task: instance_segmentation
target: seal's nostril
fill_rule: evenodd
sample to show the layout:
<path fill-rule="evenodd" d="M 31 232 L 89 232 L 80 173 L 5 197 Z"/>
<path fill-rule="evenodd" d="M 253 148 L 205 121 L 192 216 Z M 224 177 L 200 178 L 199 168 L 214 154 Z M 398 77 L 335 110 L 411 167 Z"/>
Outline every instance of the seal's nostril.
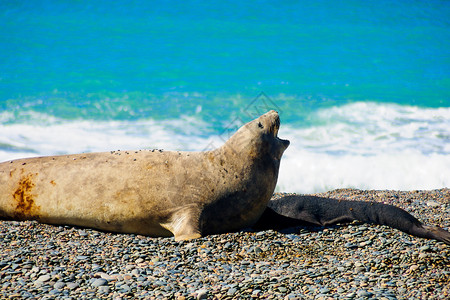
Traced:
<path fill-rule="evenodd" d="M 258 124 L 258 127 L 262 129 L 263 127 L 264 129 L 264 127 L 260 121 Z"/>

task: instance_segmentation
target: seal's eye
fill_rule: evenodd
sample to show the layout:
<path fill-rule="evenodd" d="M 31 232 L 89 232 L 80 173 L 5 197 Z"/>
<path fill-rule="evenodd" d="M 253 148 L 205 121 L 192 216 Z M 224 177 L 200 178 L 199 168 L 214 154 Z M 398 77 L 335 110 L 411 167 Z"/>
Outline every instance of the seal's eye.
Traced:
<path fill-rule="evenodd" d="M 263 128 L 265 127 L 260 123 L 262 122 L 258 122 L 258 127 L 262 129 Z"/>

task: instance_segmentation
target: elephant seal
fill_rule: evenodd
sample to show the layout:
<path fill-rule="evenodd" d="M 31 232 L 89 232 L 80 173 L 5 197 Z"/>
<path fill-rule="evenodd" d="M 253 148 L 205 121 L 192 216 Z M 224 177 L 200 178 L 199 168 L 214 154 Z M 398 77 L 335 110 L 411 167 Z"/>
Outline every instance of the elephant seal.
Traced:
<path fill-rule="evenodd" d="M 279 229 L 303 225 L 327 226 L 338 223 L 347 223 L 355 220 L 370 223 L 388 226 L 397 229 L 414 236 L 430 239 L 434 239 L 450 245 L 450 232 L 438 227 L 423 224 L 413 216 L 404 210 L 398 207 L 386 204 L 375 202 L 353 201 L 293 194 L 276 197 L 268 203 L 268 207 L 253 228 L 260 229 Z"/>
<path fill-rule="evenodd" d="M 72 225 L 122 233 L 132 233 L 156 237 L 175 236 L 175 241 L 197 238 L 203 235 L 234 231 L 251 226 L 259 219 L 272 195 L 276 185 L 281 157 L 290 142 L 277 138 L 280 122 L 278 112 L 271 111 L 243 126 L 222 146 L 214 150 L 201 152 L 145 151 L 118 151 L 21 159 L 0 164 L 0 218 L 18 220 L 36 220 L 41 223 Z"/>

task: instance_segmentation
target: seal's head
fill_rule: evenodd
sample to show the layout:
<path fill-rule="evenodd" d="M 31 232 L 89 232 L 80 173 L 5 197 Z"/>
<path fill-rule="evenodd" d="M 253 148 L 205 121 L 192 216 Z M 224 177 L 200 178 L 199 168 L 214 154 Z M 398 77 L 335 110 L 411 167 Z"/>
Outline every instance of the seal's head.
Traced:
<path fill-rule="evenodd" d="M 282 155 L 291 142 L 278 138 L 278 133 L 280 125 L 280 119 L 278 114 L 276 111 L 272 110 L 243 126 L 227 141 L 226 146 L 236 153 L 243 153 L 250 154 L 251 157 L 261 156 L 267 156 L 275 161 L 279 162 Z"/>
<path fill-rule="evenodd" d="M 204 208 L 201 219 L 201 224 L 209 224 L 206 226 L 202 225 L 202 232 L 207 234 L 230 231 L 252 226 L 259 218 L 266 208 L 276 186 L 281 156 L 289 145 L 289 141 L 281 139 L 277 136 L 280 124 L 280 119 L 277 111 L 270 111 L 241 127 L 223 146 L 215 150 L 215 156 L 220 163 L 220 167 L 214 165 L 219 175 L 217 179 L 209 178 L 212 182 L 214 191 L 208 199 L 212 199 Z"/>

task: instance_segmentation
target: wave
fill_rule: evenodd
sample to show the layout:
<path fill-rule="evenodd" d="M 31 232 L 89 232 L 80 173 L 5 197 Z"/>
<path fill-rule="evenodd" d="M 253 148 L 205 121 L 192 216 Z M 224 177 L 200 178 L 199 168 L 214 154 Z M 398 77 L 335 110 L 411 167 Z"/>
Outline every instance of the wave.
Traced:
<path fill-rule="evenodd" d="M 441 188 L 450 186 L 450 108 L 424 108 L 367 102 L 359 102 L 320 110 L 311 116 L 316 125 L 303 128 L 284 127 L 279 131 L 281 135 L 291 140 L 291 144 L 281 163 L 278 190 L 304 193 L 319 192 L 333 189 L 350 187 L 364 189 L 389 189 L 404 190 Z"/>
<path fill-rule="evenodd" d="M 197 145 L 207 144 L 208 140 L 197 134 L 198 129 L 204 126 L 202 122 L 190 117 L 183 116 L 179 119 L 162 121 L 148 120 L 122 121 L 65 120 L 39 113 L 26 113 L 33 117 L 29 117 L 27 122 L 12 123 L 6 114 L 0 114 L 0 120 L 4 121 L 0 126 L 0 160 L 4 161 L 22 157 L 27 157 L 39 155 L 58 155 L 72 153 L 92 152 L 116 150 L 149 149 L 155 148 L 160 149 L 185 150 L 192 151 L 197 149 Z"/>
<path fill-rule="evenodd" d="M 381 153 L 369 156 L 359 155 L 341 155 L 337 156 L 291 148 L 285 155 L 281 163 L 277 191 L 305 193 L 311 193 L 343 188 L 409 190 L 432 189 L 450 187 L 450 156 L 438 154 L 425 155 L 417 152 L 407 151 L 395 153 Z"/>
<path fill-rule="evenodd" d="M 450 187 L 450 108 L 424 108 L 366 102 L 358 102 L 335 107 L 320 109 L 311 113 L 307 125 L 282 121 L 279 136 L 288 139 L 292 142 L 282 159 L 277 189 L 279 191 L 306 193 L 320 192 L 337 188 L 386 189 L 408 190 Z M 33 156 L 117 150 L 150 149 L 154 148 L 170 150 L 202 151 L 220 146 L 225 140 L 223 136 L 211 133 L 208 129 L 211 125 L 195 117 L 187 116 L 161 121 L 150 119 L 127 120 L 123 121 L 66 120 L 40 113 L 27 111 L 27 118 L 21 118 L 16 122 L 14 116 L 6 112 L 0 113 L 0 161 Z"/>
<path fill-rule="evenodd" d="M 388 152 L 399 152 L 409 149 L 427 154 L 438 153 L 450 155 L 450 108 L 423 108 L 393 104 L 383 104 L 371 102 L 358 102 L 319 110 L 310 116 L 313 125 L 306 128 L 298 129 L 287 126 L 287 135 L 301 147 L 319 152 L 366 155 Z"/>

